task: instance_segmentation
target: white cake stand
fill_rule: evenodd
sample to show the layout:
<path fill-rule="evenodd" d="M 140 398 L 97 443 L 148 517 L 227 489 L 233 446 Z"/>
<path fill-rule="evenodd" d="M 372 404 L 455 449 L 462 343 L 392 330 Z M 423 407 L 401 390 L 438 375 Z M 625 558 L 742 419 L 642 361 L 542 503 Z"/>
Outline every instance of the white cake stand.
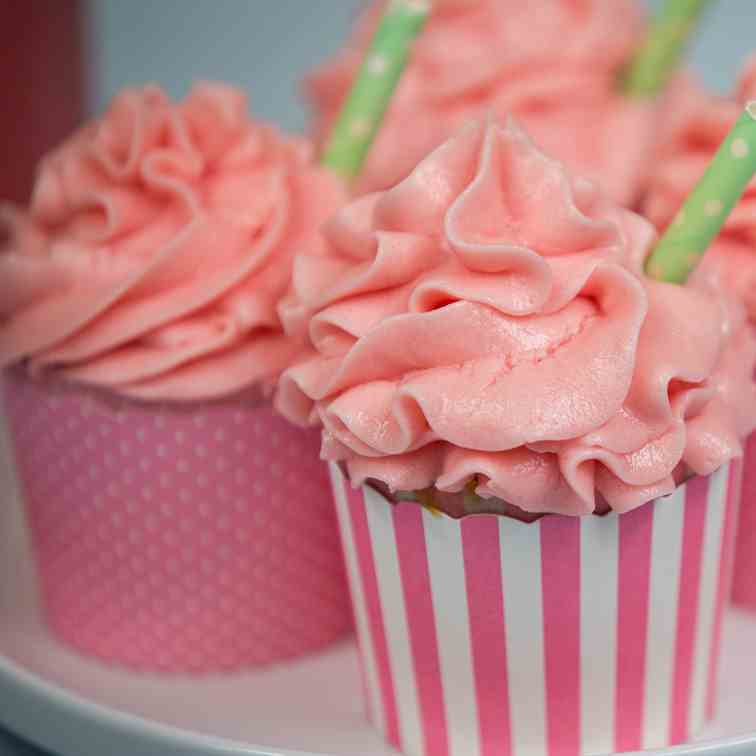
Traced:
<path fill-rule="evenodd" d="M 111 669 L 62 648 L 47 633 L 39 620 L 23 525 L 19 516 L 7 444 L 0 431 L 0 724 L 28 741 L 64 756 L 388 756 L 393 753 L 364 720 L 355 646 L 350 642 L 301 662 L 280 666 L 262 673 L 204 679 L 152 677 Z M 744 756 L 756 752 L 756 617 L 732 611 L 726 620 L 719 715 L 697 743 L 656 752 L 708 756 Z"/>

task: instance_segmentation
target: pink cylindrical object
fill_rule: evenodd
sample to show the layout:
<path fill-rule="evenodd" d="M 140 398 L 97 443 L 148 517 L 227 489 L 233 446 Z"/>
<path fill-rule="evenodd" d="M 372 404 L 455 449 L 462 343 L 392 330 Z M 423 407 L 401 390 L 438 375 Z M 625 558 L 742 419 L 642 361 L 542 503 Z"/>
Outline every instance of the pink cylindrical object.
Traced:
<path fill-rule="evenodd" d="M 325 467 L 318 459 L 319 434 L 295 429 L 273 413 L 268 405 L 241 402 L 194 403 L 186 406 L 151 405 L 33 380 L 14 372 L 6 374 L 6 406 L 31 535 L 43 612 L 49 627 L 58 640 L 105 661 L 148 671 L 206 673 L 254 667 L 312 652 L 347 634 L 351 624 L 334 511 Z"/>
<path fill-rule="evenodd" d="M 370 486 L 354 491 L 335 465 L 331 470 L 358 631 L 369 717 L 389 742 L 410 756 L 504 756 L 521 752 L 533 756 L 573 756 L 665 746 L 687 740 L 713 715 L 721 624 L 731 573 L 732 542 L 740 491 L 738 461 L 707 477 L 693 478 L 670 495 L 625 514 L 574 518 L 552 514 L 529 524 L 505 517 L 478 515 L 457 520 L 435 514 L 413 503 L 392 504 Z"/>
<path fill-rule="evenodd" d="M 746 443 L 743 464 L 742 506 L 740 512 L 737 532 L 732 597 L 733 603 L 748 610 L 756 611 L 756 432 L 749 437 Z"/>

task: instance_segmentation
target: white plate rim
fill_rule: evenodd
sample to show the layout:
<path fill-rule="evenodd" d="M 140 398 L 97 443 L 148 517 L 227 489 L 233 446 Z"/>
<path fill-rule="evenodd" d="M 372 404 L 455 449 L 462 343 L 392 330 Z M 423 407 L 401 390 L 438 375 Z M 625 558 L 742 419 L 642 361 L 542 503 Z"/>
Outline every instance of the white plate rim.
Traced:
<path fill-rule="evenodd" d="M 101 704 L 47 680 L 28 670 L 0 653 L 0 722 L 13 733 L 34 744 L 65 756 L 70 755 L 56 750 L 60 745 L 35 727 L 41 721 L 53 725 L 62 717 L 70 717 L 73 724 L 77 721 L 102 730 L 104 735 L 115 737 L 126 736 L 129 740 L 122 753 L 131 756 L 154 755 L 156 746 L 160 748 L 161 756 L 176 754 L 193 756 L 329 756 L 295 750 L 273 750 L 229 739 L 202 734 L 145 719 L 139 716 Z M 88 756 L 88 746 L 84 750 L 70 756 Z M 119 756 L 121 750 L 110 750 L 111 756 Z M 148 747 L 144 750 L 140 749 L 142 744 Z"/>
<path fill-rule="evenodd" d="M 274 750 L 220 737 L 205 735 L 153 721 L 101 704 L 38 676 L 0 653 L 0 699 L 4 702 L 0 710 L 0 722 L 13 733 L 38 746 L 58 752 L 63 756 L 101 756 L 96 737 L 91 744 L 95 751 L 84 743 L 76 745 L 77 751 L 60 750 L 60 726 L 70 730 L 82 725 L 90 735 L 94 732 L 108 739 L 110 756 L 153 756 L 157 753 L 168 756 L 329 756 L 325 754 L 295 750 Z M 644 752 L 646 756 L 742 756 L 756 752 L 756 732 L 744 735 Z M 112 747 L 120 737 L 125 745 Z M 37 727 L 40 721 L 45 721 L 46 729 Z"/>

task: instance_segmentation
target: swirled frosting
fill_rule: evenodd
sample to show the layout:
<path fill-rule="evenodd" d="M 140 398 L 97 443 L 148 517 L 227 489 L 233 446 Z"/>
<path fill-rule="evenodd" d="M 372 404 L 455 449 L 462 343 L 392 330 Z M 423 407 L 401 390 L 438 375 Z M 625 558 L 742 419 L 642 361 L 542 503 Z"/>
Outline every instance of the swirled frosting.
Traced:
<path fill-rule="evenodd" d="M 436 5 L 413 51 L 382 126 L 354 188 L 360 193 L 388 188 L 407 175 L 420 159 L 470 119 L 478 119 L 490 111 L 500 117 L 514 113 L 541 147 L 566 162 L 571 169 L 599 183 L 618 201 L 629 202 L 635 197 L 644 172 L 654 125 L 654 108 L 647 103 L 621 97 L 616 86 L 619 70 L 632 54 L 642 32 L 642 21 L 636 1 L 509 0 L 444 0 Z M 360 64 L 385 3 L 377 0 L 361 19 L 348 46 L 309 77 L 305 89 L 313 106 L 316 135 L 321 142 L 326 138 Z"/>
<path fill-rule="evenodd" d="M 353 482 L 376 481 L 396 492 L 434 487 L 441 492 L 459 492 L 472 484 L 480 497 L 500 499 L 528 512 L 557 512 L 574 515 L 594 512 L 597 491 L 614 510 L 625 511 L 670 491 L 687 472 L 708 473 L 740 452 L 740 440 L 756 422 L 756 395 L 752 378 L 756 345 L 740 308 L 703 283 L 681 287 L 646 280 L 640 270 L 655 233 L 643 218 L 613 205 L 587 180 L 571 178 L 559 163 L 544 156 L 511 120 L 506 126 L 472 124 L 426 158 L 394 189 L 360 198 L 340 212 L 326 228 L 327 246 L 315 255 L 300 255 L 294 263 L 293 295 L 281 303 L 282 317 L 292 333 L 307 329 L 312 346 L 311 357 L 283 373 L 276 400 L 280 410 L 297 422 L 323 422 L 325 459 L 345 462 Z"/>
<path fill-rule="evenodd" d="M 667 227 L 689 193 L 703 174 L 716 151 L 742 112 L 746 102 L 756 99 L 756 57 L 752 57 L 744 67 L 734 94 L 726 98 L 708 93 L 694 81 L 690 80 L 680 89 L 673 118 L 668 123 L 663 137 L 658 146 L 658 155 L 650 174 L 642 211 L 660 230 Z M 749 185 L 743 197 L 728 218 L 719 236 L 705 257 L 696 275 L 718 278 L 745 302 L 751 320 L 756 321 L 756 188 L 755 179 Z"/>
<path fill-rule="evenodd" d="M 342 204 L 342 191 L 335 179 L 311 163 L 307 142 L 284 137 L 272 128 L 250 119 L 242 92 L 219 84 L 197 85 L 184 101 L 175 104 L 156 86 L 122 91 L 101 119 L 85 126 L 41 162 L 29 210 L 4 207 L 1 215 L 11 237 L 0 251 L 0 367 L 24 360 L 32 371 L 49 370 L 61 377 L 144 398 L 193 399 L 226 395 L 251 386 L 268 386 L 301 350 L 301 344 L 284 334 L 275 308 L 288 286 L 294 252 L 320 245 L 319 225 Z"/>

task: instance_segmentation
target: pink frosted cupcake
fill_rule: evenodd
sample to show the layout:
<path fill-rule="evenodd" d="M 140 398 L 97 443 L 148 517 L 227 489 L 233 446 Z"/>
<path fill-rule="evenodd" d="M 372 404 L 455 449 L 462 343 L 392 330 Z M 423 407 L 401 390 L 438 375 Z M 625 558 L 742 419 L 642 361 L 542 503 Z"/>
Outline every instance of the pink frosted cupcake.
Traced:
<path fill-rule="evenodd" d="M 679 98 L 677 112 L 660 144 L 656 170 L 652 172 L 643 206 L 644 213 L 658 228 L 663 229 L 671 222 L 684 199 L 704 172 L 710 160 L 748 102 L 756 98 L 756 58 L 752 58 L 745 65 L 734 95 L 728 98 L 716 97 L 690 82 Z M 751 324 L 756 323 L 756 181 L 751 183 L 700 266 L 695 276 L 720 280 L 744 303 Z M 756 610 L 756 437 L 750 437 L 746 446 L 743 475 L 743 504 L 740 515 L 733 595 L 737 604 Z"/>
<path fill-rule="evenodd" d="M 292 430 L 265 402 L 280 373 L 302 353 L 302 343 L 284 334 L 275 309 L 289 284 L 293 254 L 321 246 L 317 228 L 343 201 L 338 182 L 311 162 L 307 144 L 250 119 L 242 93 L 217 83 L 196 86 L 184 101 L 175 104 L 156 86 L 122 91 L 101 119 L 83 127 L 42 162 L 28 210 L 2 209 L 9 239 L 0 252 L 0 367 L 7 367 L 6 402 L 32 535 L 42 601 L 50 628 L 63 641 L 105 660 L 151 670 L 204 672 L 257 665 L 307 652 L 342 636 L 349 625 L 336 528 L 323 467 L 317 459 L 317 434 Z M 307 491 L 307 512 L 300 506 Z"/>
<path fill-rule="evenodd" d="M 641 267 L 655 236 L 646 220 L 609 202 L 591 182 L 571 177 L 512 123 L 470 126 L 437 149 L 394 189 L 362 198 L 342 210 L 326 228 L 327 246 L 295 260 L 294 293 L 280 308 L 290 331 L 307 330 L 313 347 L 309 359 L 283 373 L 277 403 L 294 420 L 323 423 L 323 454 L 332 467 L 364 669 L 370 718 L 391 743 L 412 756 L 458 753 L 598 753 L 655 747 L 685 741 L 712 713 L 723 598 L 727 591 L 741 439 L 756 425 L 755 341 L 741 308 L 703 280 L 683 287 L 646 280 Z"/>
<path fill-rule="evenodd" d="M 564 161 L 570 168 L 602 185 L 616 200 L 625 203 L 635 200 L 647 165 L 648 153 L 659 118 L 654 105 L 621 96 L 618 86 L 620 73 L 642 38 L 644 24 L 640 6 L 635 0 L 572 2 L 564 0 L 536 0 L 526 3 L 515 0 L 442 0 L 435 5 L 402 78 L 387 115 L 355 187 L 359 193 L 388 188 L 406 176 L 424 156 L 468 120 L 492 112 L 500 117 L 514 113 L 541 147 Z M 321 142 L 328 134 L 354 78 L 385 3 L 378 0 L 363 15 L 348 46 L 308 78 L 306 92 L 313 106 L 315 131 Z"/>

